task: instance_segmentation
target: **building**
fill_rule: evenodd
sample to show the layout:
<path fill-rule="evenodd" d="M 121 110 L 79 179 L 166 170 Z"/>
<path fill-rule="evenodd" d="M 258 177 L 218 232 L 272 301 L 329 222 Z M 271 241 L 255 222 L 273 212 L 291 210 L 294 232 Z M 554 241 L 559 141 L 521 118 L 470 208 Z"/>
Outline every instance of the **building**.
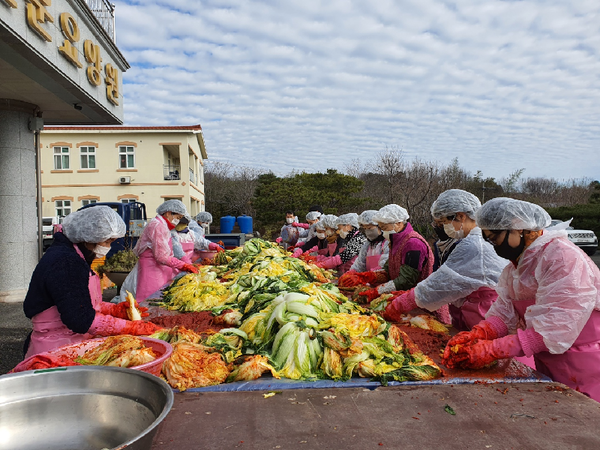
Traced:
<path fill-rule="evenodd" d="M 119 126 L 115 127 L 69 127 L 57 126 L 45 127 L 40 136 L 41 167 L 43 216 L 64 216 L 86 204 L 96 202 L 122 202 L 139 201 L 146 205 L 147 213 L 151 218 L 159 204 L 169 199 L 181 199 L 193 216 L 204 209 L 204 181 L 203 162 L 207 157 L 201 125 L 188 126 L 140 127 Z"/>
<path fill-rule="evenodd" d="M 0 200 L 6 212 L 0 216 L 0 301 L 23 301 L 33 270 L 42 254 L 41 229 L 41 187 L 38 161 L 39 131 L 45 124 L 68 124 L 111 125 L 123 123 L 123 73 L 130 67 L 115 43 L 114 24 L 114 6 L 107 0 L 0 0 L 0 162 Z M 15 227 L 15 218 L 20 223 Z"/>

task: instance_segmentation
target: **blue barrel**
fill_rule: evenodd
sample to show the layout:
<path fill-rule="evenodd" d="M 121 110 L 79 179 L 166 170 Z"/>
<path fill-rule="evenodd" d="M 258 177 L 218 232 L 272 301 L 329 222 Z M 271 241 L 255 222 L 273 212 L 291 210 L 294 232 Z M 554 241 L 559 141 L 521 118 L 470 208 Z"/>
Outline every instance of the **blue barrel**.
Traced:
<path fill-rule="evenodd" d="M 252 234 L 253 232 L 253 221 L 252 217 L 246 215 L 242 215 L 237 217 L 237 222 L 241 232 L 247 234 Z"/>
<path fill-rule="evenodd" d="M 234 225 L 235 225 L 236 219 L 234 216 L 224 216 L 220 218 L 220 233 L 222 233 L 227 234 L 232 233 Z"/>

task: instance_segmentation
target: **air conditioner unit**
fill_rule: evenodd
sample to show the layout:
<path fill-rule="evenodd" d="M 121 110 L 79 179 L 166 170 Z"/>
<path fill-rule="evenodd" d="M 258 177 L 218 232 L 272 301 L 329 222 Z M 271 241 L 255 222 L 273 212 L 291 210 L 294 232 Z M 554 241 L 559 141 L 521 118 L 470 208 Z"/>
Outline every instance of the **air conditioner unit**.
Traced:
<path fill-rule="evenodd" d="M 131 182 L 131 177 L 129 176 L 124 176 L 119 178 L 119 183 L 122 184 L 130 184 Z"/>

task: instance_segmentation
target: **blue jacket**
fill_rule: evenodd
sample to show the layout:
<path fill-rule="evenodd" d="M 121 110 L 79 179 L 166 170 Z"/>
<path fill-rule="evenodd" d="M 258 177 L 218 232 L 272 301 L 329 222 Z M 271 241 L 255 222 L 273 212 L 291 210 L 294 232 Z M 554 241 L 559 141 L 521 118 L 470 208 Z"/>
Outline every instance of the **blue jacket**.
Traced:
<path fill-rule="evenodd" d="M 92 272 L 89 263 L 79 256 L 75 249 L 74 245 L 62 232 L 54 234 L 54 241 L 52 245 L 43 256 L 34 270 L 23 305 L 24 314 L 30 319 L 36 315 L 55 305 L 65 326 L 74 332 L 82 334 L 88 331 L 95 317 L 96 312 L 93 307 L 88 287 L 89 276 Z"/>

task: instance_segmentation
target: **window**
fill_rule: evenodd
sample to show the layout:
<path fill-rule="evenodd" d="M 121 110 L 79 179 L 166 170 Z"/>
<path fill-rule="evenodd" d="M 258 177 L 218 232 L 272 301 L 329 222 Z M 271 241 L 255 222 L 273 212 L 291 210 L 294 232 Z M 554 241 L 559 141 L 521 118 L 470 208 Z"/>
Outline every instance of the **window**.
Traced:
<path fill-rule="evenodd" d="M 92 146 L 80 146 L 80 151 L 81 169 L 95 169 L 96 167 L 95 162 L 96 148 Z"/>
<path fill-rule="evenodd" d="M 122 200 L 121 198 L 121 203 L 133 203 L 137 201 L 135 198 L 123 198 Z"/>
<path fill-rule="evenodd" d="M 82 206 L 86 206 L 90 204 L 94 204 L 98 202 L 97 201 L 96 199 L 83 199 L 82 202 Z"/>
<path fill-rule="evenodd" d="M 54 147 L 54 169 L 57 170 L 69 169 L 69 151 L 70 151 L 69 147 Z"/>
<path fill-rule="evenodd" d="M 119 146 L 119 168 L 124 169 L 131 168 L 135 168 L 135 148 L 132 146 Z"/>
<path fill-rule="evenodd" d="M 56 216 L 63 217 L 64 217 L 71 213 L 71 201 L 69 200 L 56 200 L 55 202 Z"/>

